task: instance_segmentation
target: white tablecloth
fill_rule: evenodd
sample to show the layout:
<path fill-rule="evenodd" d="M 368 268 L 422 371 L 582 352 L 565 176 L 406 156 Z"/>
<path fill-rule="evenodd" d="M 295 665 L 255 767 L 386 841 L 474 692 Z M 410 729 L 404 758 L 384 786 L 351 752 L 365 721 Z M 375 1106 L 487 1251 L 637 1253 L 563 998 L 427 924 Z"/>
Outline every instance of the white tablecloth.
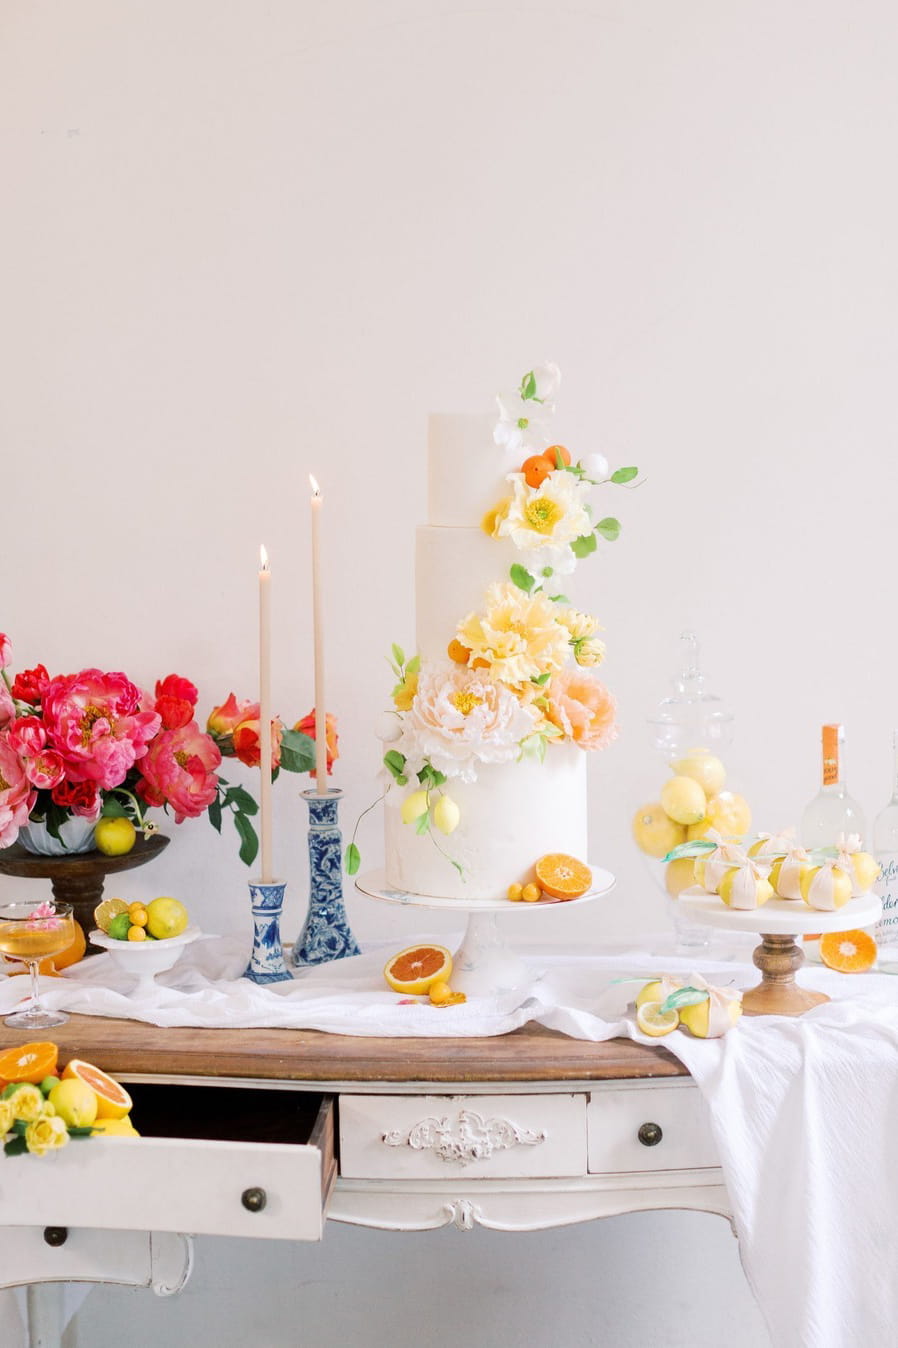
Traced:
<path fill-rule="evenodd" d="M 890 1142 L 898 1113 L 898 979 L 882 974 L 847 976 L 809 965 L 800 977 L 835 999 L 800 1018 L 746 1017 L 722 1040 L 700 1041 L 679 1030 L 662 1041 L 689 1069 L 707 1100 L 746 1272 L 778 1348 L 883 1348 L 897 1341 L 898 1280 L 890 1273 L 898 1209 L 898 1154 Z M 458 1037 L 504 1034 L 531 1020 L 577 1038 L 597 1041 L 624 1035 L 645 1043 L 628 1006 L 639 984 L 621 980 L 697 970 L 714 983 L 754 984 L 759 976 L 747 959 L 752 942 L 742 946 L 744 963 L 657 955 L 636 947 L 611 954 L 540 955 L 529 962 L 534 976 L 527 987 L 494 999 L 471 999 L 464 1005 L 439 1010 L 422 1001 L 408 1004 L 384 985 L 381 970 L 389 948 L 302 972 L 293 982 L 260 987 L 242 978 L 247 948 L 235 939 L 213 937 L 189 945 L 175 968 L 158 976 L 156 993 L 138 1003 L 107 955 L 96 957 L 44 984 L 46 1005 L 87 1014 L 146 1020 L 157 1025 L 306 1028 L 355 1035 Z M 0 1015 L 15 1006 L 27 990 L 22 977 L 0 979 Z"/>

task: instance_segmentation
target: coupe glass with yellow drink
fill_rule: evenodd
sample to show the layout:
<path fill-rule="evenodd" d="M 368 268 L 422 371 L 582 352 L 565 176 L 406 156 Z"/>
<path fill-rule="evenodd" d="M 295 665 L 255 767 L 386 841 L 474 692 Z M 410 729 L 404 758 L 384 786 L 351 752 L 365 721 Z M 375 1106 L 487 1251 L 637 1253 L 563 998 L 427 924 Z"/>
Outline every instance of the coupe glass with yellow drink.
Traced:
<path fill-rule="evenodd" d="M 40 1003 L 39 962 L 45 958 L 60 954 L 73 943 L 75 935 L 71 905 L 30 902 L 0 903 L 0 954 L 27 964 L 31 977 L 31 1003 L 28 1007 L 5 1018 L 4 1025 L 25 1029 L 42 1029 L 63 1024 L 69 1020 L 69 1015 L 44 1009 Z"/>

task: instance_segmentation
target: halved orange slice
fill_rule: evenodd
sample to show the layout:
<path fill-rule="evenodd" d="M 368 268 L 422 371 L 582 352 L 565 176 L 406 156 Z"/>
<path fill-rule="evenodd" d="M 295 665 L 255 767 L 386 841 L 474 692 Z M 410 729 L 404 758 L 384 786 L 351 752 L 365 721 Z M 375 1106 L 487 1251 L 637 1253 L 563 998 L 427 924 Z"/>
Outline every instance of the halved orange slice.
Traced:
<path fill-rule="evenodd" d="M 38 1084 L 47 1077 L 55 1074 L 58 1055 L 58 1046 L 50 1042 L 34 1042 L 11 1048 L 0 1054 L 0 1079 L 8 1083 L 26 1083 Z"/>
<path fill-rule="evenodd" d="M 537 881 L 544 892 L 557 899 L 568 900 L 580 897 L 588 891 L 592 882 L 592 874 L 589 867 L 572 856 L 559 853 L 551 853 L 543 856 L 536 862 L 534 868 Z"/>
<path fill-rule="evenodd" d="M 819 949 L 821 959 L 829 968 L 846 973 L 864 972 L 872 968 L 876 958 L 877 946 L 873 937 L 864 931 L 856 929 L 837 933 L 826 933 L 821 936 Z"/>
<path fill-rule="evenodd" d="M 82 1060 L 71 1059 L 62 1073 L 62 1079 L 76 1078 L 91 1088 L 96 1095 L 98 1104 L 97 1119 L 119 1119 L 128 1114 L 132 1106 L 131 1097 L 118 1082 L 93 1065 Z"/>
<path fill-rule="evenodd" d="M 384 978 L 394 991 L 410 995 L 419 995 L 428 992 L 432 984 L 440 980 L 448 982 L 452 969 L 452 956 L 447 948 L 433 944 L 420 944 L 403 950 L 389 960 L 384 969 Z"/>

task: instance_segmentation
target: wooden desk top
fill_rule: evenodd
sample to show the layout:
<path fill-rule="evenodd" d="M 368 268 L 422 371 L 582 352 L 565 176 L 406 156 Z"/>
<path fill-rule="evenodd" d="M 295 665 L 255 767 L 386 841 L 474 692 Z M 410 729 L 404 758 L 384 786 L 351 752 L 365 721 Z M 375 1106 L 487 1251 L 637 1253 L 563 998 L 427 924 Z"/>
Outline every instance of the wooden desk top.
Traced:
<path fill-rule="evenodd" d="M 121 1076 L 165 1076 L 247 1078 L 276 1081 L 374 1083 L 582 1082 L 689 1075 L 683 1065 L 663 1048 L 644 1046 L 623 1038 L 594 1043 L 574 1039 L 532 1024 L 503 1036 L 476 1039 L 362 1038 L 286 1029 L 234 1029 L 160 1028 L 141 1022 L 73 1015 L 69 1024 L 44 1033 L 60 1046 L 61 1062 L 76 1055 Z M 10 1029 L 0 1024 L 0 1050 L 34 1039 L 36 1035 Z"/>

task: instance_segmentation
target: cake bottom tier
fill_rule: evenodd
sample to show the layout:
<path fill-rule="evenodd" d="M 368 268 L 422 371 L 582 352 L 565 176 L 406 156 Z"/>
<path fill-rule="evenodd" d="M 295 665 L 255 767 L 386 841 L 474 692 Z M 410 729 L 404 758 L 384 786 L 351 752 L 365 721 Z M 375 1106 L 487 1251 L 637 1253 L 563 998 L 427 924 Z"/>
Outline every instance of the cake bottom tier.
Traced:
<path fill-rule="evenodd" d="M 447 837 L 434 830 L 434 838 L 416 834 L 414 827 L 401 823 L 400 808 L 407 791 L 392 789 L 385 802 L 385 865 L 387 886 L 419 895 L 463 900 L 503 897 L 510 883 L 530 880 L 533 863 L 547 852 L 564 852 L 584 861 L 588 860 L 587 827 L 586 754 L 574 745 L 549 746 L 544 763 L 528 762 L 482 767 L 477 782 L 469 784 L 450 782 L 446 788 L 461 810 L 461 820 L 455 832 Z M 461 865 L 461 874 L 447 857 Z"/>

